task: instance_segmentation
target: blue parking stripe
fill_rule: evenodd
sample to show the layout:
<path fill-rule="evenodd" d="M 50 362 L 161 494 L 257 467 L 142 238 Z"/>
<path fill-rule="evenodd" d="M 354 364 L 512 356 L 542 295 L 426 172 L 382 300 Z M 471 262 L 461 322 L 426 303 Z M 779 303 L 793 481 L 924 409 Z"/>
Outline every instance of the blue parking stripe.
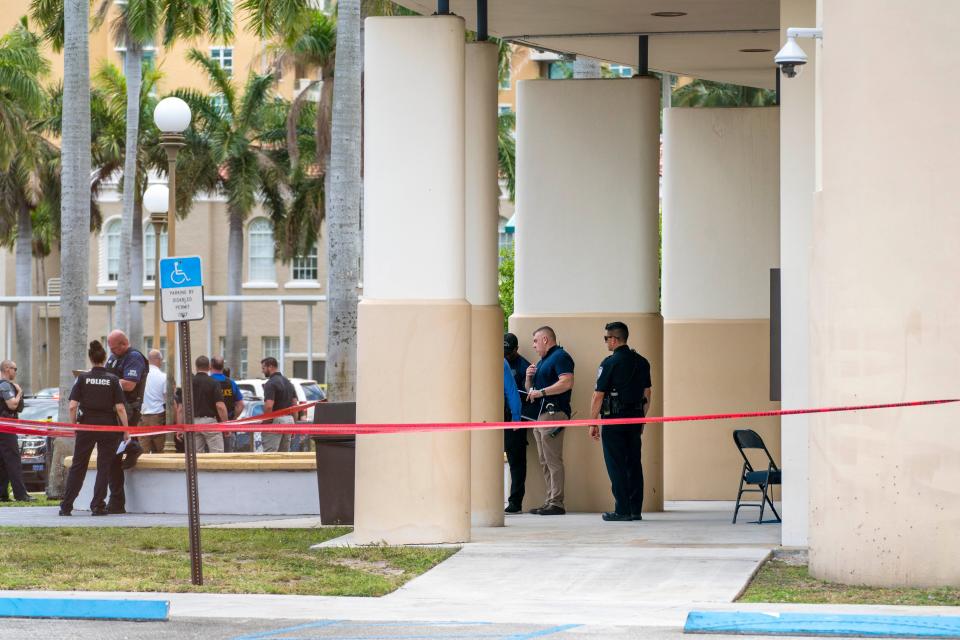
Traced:
<path fill-rule="evenodd" d="M 164 600 L 130 599 L 42 598 L 0 598 L 0 617 L 41 618 L 130 620 L 139 621 L 166 621 L 169 616 L 169 602 Z"/>
<path fill-rule="evenodd" d="M 561 625 L 547 629 L 527 633 L 523 633 L 506 636 L 503 640 L 526 640 L 543 637 L 581 626 L 580 624 L 567 624 L 565 625 Z"/>
<path fill-rule="evenodd" d="M 316 622 L 303 624 L 290 627 L 266 631 L 253 634 L 235 637 L 231 640 L 259 640 L 268 638 L 282 634 L 308 629 L 318 628 L 330 626 L 340 623 L 340 620 L 325 620 Z"/>
<path fill-rule="evenodd" d="M 684 629 L 684 633 L 716 633 L 739 634 L 792 635 L 927 638 L 960 638 L 960 616 L 899 616 L 801 613 L 726 612 L 691 611 L 688 616 Z"/>

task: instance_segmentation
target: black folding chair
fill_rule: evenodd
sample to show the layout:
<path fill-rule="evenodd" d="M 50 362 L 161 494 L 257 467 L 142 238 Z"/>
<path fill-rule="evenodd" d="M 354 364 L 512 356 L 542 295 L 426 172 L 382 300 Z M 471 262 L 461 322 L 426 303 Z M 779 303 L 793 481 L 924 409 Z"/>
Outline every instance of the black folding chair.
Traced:
<path fill-rule="evenodd" d="M 741 507 L 760 507 L 760 514 L 756 524 L 762 524 L 765 505 L 769 505 L 777 519 L 766 522 L 781 522 L 781 518 L 772 501 L 769 488 L 773 485 L 782 485 L 782 474 L 760 436 L 755 431 L 747 429 L 733 431 L 733 439 L 744 461 L 740 481 L 735 510 L 732 523 L 736 524 L 738 512 Z M 755 470 L 744 450 L 761 449 L 766 455 L 768 462 L 767 468 L 763 470 Z M 743 493 L 756 492 L 761 494 L 761 500 L 757 503 L 740 503 Z"/>

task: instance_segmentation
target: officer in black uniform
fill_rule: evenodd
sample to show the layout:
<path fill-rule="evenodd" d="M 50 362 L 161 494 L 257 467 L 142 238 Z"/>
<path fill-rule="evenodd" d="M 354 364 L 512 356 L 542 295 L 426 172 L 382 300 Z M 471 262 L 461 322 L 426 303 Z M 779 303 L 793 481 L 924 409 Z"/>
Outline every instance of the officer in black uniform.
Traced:
<path fill-rule="evenodd" d="M 138 426 L 140 418 L 140 414 L 149 367 L 146 357 L 139 351 L 131 347 L 128 337 L 123 331 L 115 330 L 110 333 L 107 340 L 111 354 L 105 368 L 117 377 L 123 391 L 129 426 Z M 115 458 L 111 469 L 109 482 L 110 496 L 107 508 L 110 513 L 125 514 L 124 470 L 133 467 L 143 448 L 134 440 L 129 444 L 123 455 Z"/>
<path fill-rule="evenodd" d="M 0 436 L 0 501 L 9 501 L 7 490 L 8 482 L 12 488 L 14 497 L 17 501 L 32 502 L 33 498 L 29 495 L 23 479 L 19 441 L 17 434 L 3 433 Z M 16 363 L 10 360 L 3 360 L 0 364 L 0 417 L 16 419 L 24 406 L 22 388 L 14 382 L 18 369 Z"/>
<path fill-rule="evenodd" d="M 527 429 L 504 429 L 504 447 L 510 471 L 510 492 L 505 513 L 520 513 L 522 509 L 522 503 L 525 493 L 525 481 L 527 470 L 527 455 L 526 448 L 528 444 Z M 504 356 L 519 390 L 524 390 L 520 393 L 525 395 L 525 379 L 526 371 L 530 364 L 518 351 L 518 337 L 511 333 L 505 333 L 503 343 Z M 509 407 L 505 399 L 504 408 L 504 421 L 509 422 L 512 418 Z"/>
<path fill-rule="evenodd" d="M 611 354 L 601 363 L 591 406 L 591 418 L 617 418 L 644 417 L 651 398 L 652 385 L 649 361 L 626 345 L 629 333 L 627 325 L 621 322 L 612 322 L 605 325 L 604 341 Z M 601 514 L 604 521 L 619 521 L 642 520 L 641 515 L 644 485 L 641 458 L 641 440 L 643 425 L 604 425 L 601 430 L 599 426 L 590 426 L 590 435 L 595 439 L 602 439 L 603 454 L 615 501 L 615 511 Z"/>
<path fill-rule="evenodd" d="M 124 431 L 128 424 L 123 392 L 118 377 L 108 372 L 104 366 L 106 352 L 100 342 L 95 340 L 90 343 L 88 353 L 92 369 L 79 375 L 69 397 L 70 422 L 77 424 L 118 426 L 118 431 L 99 431 L 77 430 L 73 459 L 59 511 L 60 516 L 71 516 L 74 502 L 80 491 L 86 475 L 90 457 L 95 445 L 97 449 L 97 471 L 91 507 L 92 516 L 103 516 L 109 513 L 105 501 L 112 464 L 117 457 L 117 450 L 122 440 L 130 440 Z"/>

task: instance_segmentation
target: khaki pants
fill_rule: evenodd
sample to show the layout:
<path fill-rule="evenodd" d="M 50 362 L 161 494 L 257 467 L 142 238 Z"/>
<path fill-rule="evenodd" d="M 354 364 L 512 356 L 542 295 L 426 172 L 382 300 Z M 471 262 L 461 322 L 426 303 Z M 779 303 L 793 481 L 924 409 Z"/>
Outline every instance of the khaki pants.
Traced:
<path fill-rule="evenodd" d="M 163 453 L 165 443 L 167 438 L 167 434 L 159 434 L 150 436 L 140 436 L 138 439 L 142 447 L 145 454 L 154 453 Z M 145 414 L 141 415 L 140 426 L 161 426 L 165 424 L 165 414 Z"/>
<path fill-rule="evenodd" d="M 224 447 L 223 432 L 196 432 L 191 435 L 193 435 L 197 453 L 224 453 Z M 211 424 L 218 421 L 213 418 L 204 417 L 194 418 L 194 424 Z"/>
<path fill-rule="evenodd" d="M 76 438 L 72 437 L 57 437 L 53 439 L 51 461 L 46 492 L 48 498 L 60 499 L 63 495 L 66 483 L 67 470 L 64 465 L 65 458 L 73 455 Z"/>
<path fill-rule="evenodd" d="M 263 452 L 285 452 L 289 451 L 290 434 L 262 432 L 261 437 Z M 294 420 L 292 416 L 282 416 L 273 420 L 273 424 L 294 424 Z"/>
<path fill-rule="evenodd" d="M 560 431 L 555 437 L 551 435 L 557 427 L 532 428 L 538 452 L 540 465 L 544 476 L 546 488 L 546 498 L 543 506 L 564 507 L 564 486 L 563 443 L 564 431 Z M 565 414 L 561 413 L 543 414 L 540 420 L 565 420 L 569 419 Z"/>

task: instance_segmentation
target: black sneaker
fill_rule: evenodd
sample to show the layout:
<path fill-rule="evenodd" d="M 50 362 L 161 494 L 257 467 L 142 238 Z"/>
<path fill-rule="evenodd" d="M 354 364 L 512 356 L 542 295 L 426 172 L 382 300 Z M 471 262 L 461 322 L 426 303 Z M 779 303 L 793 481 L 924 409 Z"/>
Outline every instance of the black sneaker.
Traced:
<path fill-rule="evenodd" d="M 114 514 L 123 514 L 127 513 L 124 506 L 115 507 L 108 505 L 106 509 L 104 509 L 105 513 Z"/>
<path fill-rule="evenodd" d="M 72 511 L 68 509 L 65 509 L 61 507 L 59 510 L 58 515 L 61 516 L 72 516 Z"/>
<path fill-rule="evenodd" d="M 563 507 L 555 506 L 550 506 L 539 510 L 538 514 L 542 516 L 557 515 L 564 515 L 566 512 Z"/>
<path fill-rule="evenodd" d="M 109 511 L 105 508 L 101 508 L 91 509 L 91 516 L 106 516 L 113 512 Z"/>
<path fill-rule="evenodd" d="M 17 498 L 16 499 L 17 502 L 34 502 L 37 500 L 36 499 L 29 495 L 23 497 Z"/>
<path fill-rule="evenodd" d="M 643 520 L 642 515 L 641 513 L 633 513 L 635 514 L 631 514 L 631 519 L 635 521 L 641 521 Z"/>
<path fill-rule="evenodd" d="M 508 514 L 513 514 L 520 513 L 522 510 L 520 506 L 511 504 L 507 506 L 503 511 Z"/>
<path fill-rule="evenodd" d="M 123 459 L 121 465 L 122 469 L 127 470 L 133 468 L 136 464 L 138 459 L 143 453 L 143 449 L 137 440 L 132 439 L 127 443 L 127 447 L 122 455 Z"/>
<path fill-rule="evenodd" d="M 544 506 L 534 508 L 529 510 L 528 512 L 529 514 L 538 515 L 540 514 L 542 510 L 546 509 L 547 507 L 546 505 L 542 505 Z"/>
<path fill-rule="evenodd" d="M 633 519 L 631 515 L 625 514 L 619 514 L 615 512 L 604 512 L 602 515 L 602 519 L 605 521 L 630 521 Z"/>

